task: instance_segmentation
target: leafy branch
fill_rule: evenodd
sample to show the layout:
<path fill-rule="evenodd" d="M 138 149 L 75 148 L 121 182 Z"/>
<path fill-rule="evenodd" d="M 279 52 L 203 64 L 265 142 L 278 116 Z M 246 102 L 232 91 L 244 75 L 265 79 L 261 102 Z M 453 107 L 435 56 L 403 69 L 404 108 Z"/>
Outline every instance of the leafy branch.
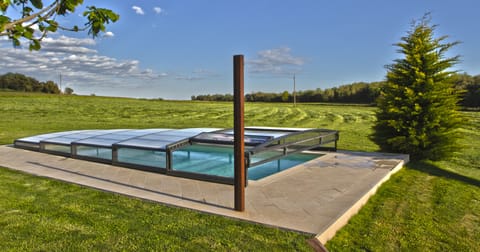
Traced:
<path fill-rule="evenodd" d="M 41 47 L 40 41 L 50 32 L 55 32 L 59 29 L 76 32 L 81 31 L 88 31 L 88 34 L 95 38 L 102 32 L 106 32 L 106 25 L 115 22 L 119 19 L 119 15 L 111 10 L 103 8 L 98 8 L 94 6 L 87 6 L 87 10 L 82 14 L 87 20 L 83 27 L 74 26 L 70 27 L 61 26 L 56 20 L 56 16 L 66 16 L 75 12 L 75 8 L 83 4 L 83 0 L 55 0 L 45 6 L 43 0 L 0 0 L 0 36 L 7 36 L 12 42 L 14 47 L 19 47 L 21 43 L 20 39 L 23 38 L 29 41 L 29 50 L 39 50 Z M 21 18 L 13 19 L 6 13 L 11 7 L 21 13 Z M 35 34 L 37 26 L 40 35 Z"/>

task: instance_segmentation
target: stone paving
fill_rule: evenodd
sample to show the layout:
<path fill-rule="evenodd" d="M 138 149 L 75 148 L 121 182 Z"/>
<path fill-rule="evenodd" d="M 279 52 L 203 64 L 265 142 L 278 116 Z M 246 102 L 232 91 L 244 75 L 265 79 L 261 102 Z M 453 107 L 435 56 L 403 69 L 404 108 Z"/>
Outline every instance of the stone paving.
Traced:
<path fill-rule="evenodd" d="M 165 204 L 188 208 L 293 230 L 314 234 L 322 244 L 329 240 L 361 207 L 383 182 L 402 167 L 409 160 L 407 155 L 340 151 L 333 153 L 328 153 L 316 159 L 282 172 L 257 181 L 250 181 L 246 190 L 245 212 L 234 211 L 234 195 L 233 186 L 170 176 L 109 165 L 74 159 L 14 148 L 10 146 L 0 146 L 0 166 L 33 174 L 100 189 L 159 202 Z"/>

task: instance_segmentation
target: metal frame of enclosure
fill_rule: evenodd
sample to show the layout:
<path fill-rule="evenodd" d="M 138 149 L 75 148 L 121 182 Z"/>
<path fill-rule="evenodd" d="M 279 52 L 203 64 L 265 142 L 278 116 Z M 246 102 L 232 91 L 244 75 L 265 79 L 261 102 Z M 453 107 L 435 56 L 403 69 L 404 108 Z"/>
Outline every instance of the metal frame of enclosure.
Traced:
<path fill-rule="evenodd" d="M 233 184 L 233 147 L 234 133 L 233 129 L 199 128 L 189 128 L 185 129 L 141 129 L 129 130 L 125 129 L 105 130 L 82 130 L 52 133 L 17 139 L 13 142 L 15 147 L 80 159 L 111 164 L 126 167 L 177 176 L 228 184 Z M 289 155 L 307 150 L 315 150 L 336 151 L 339 137 L 338 131 L 323 129 L 278 128 L 267 127 L 244 127 L 245 151 L 245 170 L 247 174 L 249 168 L 268 162 L 274 161 Z M 219 175 L 210 173 L 211 168 L 217 165 L 224 165 L 225 161 L 232 164 L 232 173 Z"/>

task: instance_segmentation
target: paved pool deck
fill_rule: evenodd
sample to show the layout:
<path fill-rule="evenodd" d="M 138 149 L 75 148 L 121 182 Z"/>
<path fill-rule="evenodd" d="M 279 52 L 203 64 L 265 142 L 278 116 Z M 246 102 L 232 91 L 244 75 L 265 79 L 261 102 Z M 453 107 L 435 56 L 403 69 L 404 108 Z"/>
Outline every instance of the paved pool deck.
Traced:
<path fill-rule="evenodd" d="M 332 152 L 293 168 L 257 181 L 250 181 L 246 190 L 245 212 L 234 211 L 234 186 L 227 185 L 170 176 L 98 163 L 80 160 L 14 148 L 10 146 L 0 146 L 0 166 L 29 173 L 34 175 L 51 178 L 81 185 L 158 202 L 165 204 L 192 209 L 200 211 L 312 234 L 322 244 L 326 243 L 367 201 L 382 183 L 389 179 L 391 175 L 401 169 L 408 160 L 408 155 L 342 151 Z"/>

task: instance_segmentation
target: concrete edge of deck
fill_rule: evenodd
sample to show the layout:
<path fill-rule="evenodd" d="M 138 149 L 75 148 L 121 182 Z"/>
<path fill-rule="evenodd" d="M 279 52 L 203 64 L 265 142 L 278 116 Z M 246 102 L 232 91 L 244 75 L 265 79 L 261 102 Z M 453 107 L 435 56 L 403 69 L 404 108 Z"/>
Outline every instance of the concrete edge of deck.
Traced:
<path fill-rule="evenodd" d="M 401 170 L 406 163 L 408 163 L 408 159 L 399 163 L 389 172 L 387 176 L 386 176 L 375 185 L 362 197 L 348 209 L 337 219 L 330 224 L 324 231 L 316 235 L 315 238 L 322 244 L 326 244 L 326 242 L 334 237 L 337 231 L 347 224 L 350 219 L 360 211 L 360 210 L 377 191 L 382 184 L 389 180 L 391 176 Z"/>

